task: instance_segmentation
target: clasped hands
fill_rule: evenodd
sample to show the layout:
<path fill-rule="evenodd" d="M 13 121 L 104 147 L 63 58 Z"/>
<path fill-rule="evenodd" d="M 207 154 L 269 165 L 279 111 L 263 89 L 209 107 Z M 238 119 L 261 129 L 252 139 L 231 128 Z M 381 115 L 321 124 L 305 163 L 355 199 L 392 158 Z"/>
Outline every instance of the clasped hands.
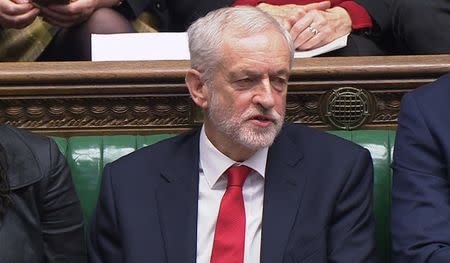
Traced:
<path fill-rule="evenodd" d="M 86 20 L 97 8 L 104 7 L 109 7 L 115 5 L 114 0 L 75 0 L 65 4 L 50 4 L 47 6 L 39 6 L 33 3 L 32 0 L 0 0 L 0 25 L 6 28 L 22 28 L 27 26 L 32 23 L 37 16 L 42 16 L 45 21 L 55 26 L 66 28 L 80 23 Z"/>
<path fill-rule="evenodd" d="M 257 7 L 273 16 L 277 21 L 289 31 L 294 42 L 294 45 L 297 50 L 307 50 L 317 48 L 329 43 L 338 38 L 351 32 L 352 21 L 346 10 L 340 7 L 335 7 L 331 8 L 331 4 L 328 0 L 323 2 L 313 3 L 306 5 L 298 5 L 292 4 L 276 6 L 264 3 L 259 4 Z"/>

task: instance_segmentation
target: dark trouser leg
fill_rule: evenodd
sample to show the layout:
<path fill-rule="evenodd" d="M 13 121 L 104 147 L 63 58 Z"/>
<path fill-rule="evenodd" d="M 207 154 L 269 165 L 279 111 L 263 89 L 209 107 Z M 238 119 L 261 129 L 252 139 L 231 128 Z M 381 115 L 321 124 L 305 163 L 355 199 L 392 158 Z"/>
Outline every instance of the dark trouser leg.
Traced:
<path fill-rule="evenodd" d="M 38 60 L 43 61 L 64 61 L 87 60 L 91 60 L 91 34 L 94 33 L 100 34 L 119 33 L 135 32 L 135 31 L 130 22 L 119 13 L 112 9 L 106 8 L 102 8 L 95 11 L 88 20 L 80 24 L 60 31 L 55 37 L 43 53 Z"/>
<path fill-rule="evenodd" d="M 353 34 L 350 34 L 347 42 L 347 46 L 343 48 L 323 54 L 322 56 L 326 57 L 333 56 L 369 56 L 384 55 L 387 53 L 383 49 L 378 46 L 374 41 L 365 36 Z"/>
<path fill-rule="evenodd" d="M 400 52 L 407 54 L 431 54 L 450 53 L 450 0 L 394 0 L 391 9 L 393 33 Z"/>

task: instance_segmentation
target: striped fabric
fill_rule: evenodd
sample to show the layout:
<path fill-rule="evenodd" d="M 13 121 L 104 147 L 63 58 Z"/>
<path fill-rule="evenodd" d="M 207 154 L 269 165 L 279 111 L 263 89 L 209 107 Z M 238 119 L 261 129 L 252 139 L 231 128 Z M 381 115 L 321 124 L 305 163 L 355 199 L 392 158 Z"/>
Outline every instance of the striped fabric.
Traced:
<path fill-rule="evenodd" d="M 59 29 L 44 22 L 39 16 L 32 24 L 22 29 L 6 29 L 0 28 L 0 61 L 34 61 L 44 50 L 58 30 Z"/>

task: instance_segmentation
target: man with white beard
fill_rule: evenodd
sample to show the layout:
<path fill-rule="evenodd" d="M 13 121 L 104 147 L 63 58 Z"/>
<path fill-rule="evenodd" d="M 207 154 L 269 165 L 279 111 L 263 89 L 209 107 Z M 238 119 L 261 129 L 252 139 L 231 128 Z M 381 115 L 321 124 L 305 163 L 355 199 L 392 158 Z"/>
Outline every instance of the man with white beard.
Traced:
<path fill-rule="evenodd" d="M 195 22 L 188 30 L 191 66 L 186 75 L 186 83 L 194 103 L 204 110 L 204 123 L 201 129 L 166 140 L 137 151 L 105 167 L 100 198 L 90 229 L 89 254 L 91 262 L 197 262 L 201 263 L 300 262 L 376 262 L 372 209 L 373 167 L 368 151 L 350 142 L 301 125 L 283 125 L 288 82 L 294 49 L 288 32 L 266 13 L 251 7 L 235 7 L 216 10 Z"/>

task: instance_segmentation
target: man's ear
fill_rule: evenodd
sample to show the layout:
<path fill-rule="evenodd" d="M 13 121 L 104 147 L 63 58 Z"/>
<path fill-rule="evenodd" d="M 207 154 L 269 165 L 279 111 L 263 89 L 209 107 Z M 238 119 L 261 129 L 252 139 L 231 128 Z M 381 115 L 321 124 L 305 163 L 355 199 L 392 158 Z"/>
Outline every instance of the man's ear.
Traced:
<path fill-rule="evenodd" d="M 189 69 L 187 73 L 185 78 L 185 82 L 187 86 L 192 99 L 195 103 L 195 104 L 204 109 L 207 107 L 207 89 L 206 85 L 201 79 L 201 73 L 194 69 Z"/>

